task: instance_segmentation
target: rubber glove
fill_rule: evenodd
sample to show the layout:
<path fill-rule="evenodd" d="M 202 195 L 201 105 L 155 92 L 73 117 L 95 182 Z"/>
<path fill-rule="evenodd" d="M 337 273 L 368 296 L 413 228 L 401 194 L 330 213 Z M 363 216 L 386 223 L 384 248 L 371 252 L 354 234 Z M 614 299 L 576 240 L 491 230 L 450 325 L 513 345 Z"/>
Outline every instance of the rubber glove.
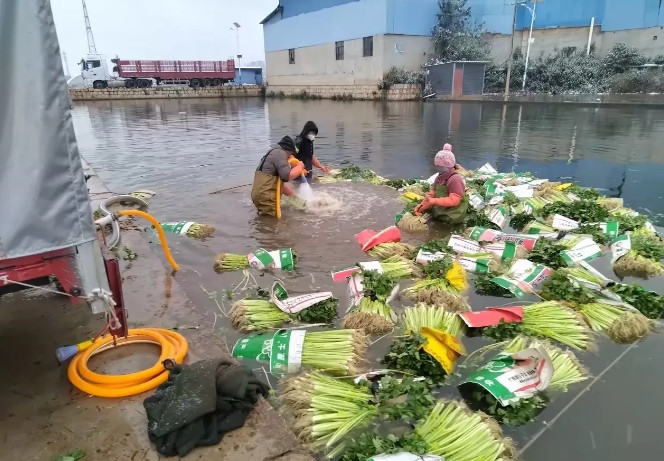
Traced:
<path fill-rule="evenodd" d="M 452 193 L 447 197 L 433 198 L 428 200 L 432 204 L 429 206 L 453 207 L 460 204 L 462 198 L 457 194 Z"/>
<path fill-rule="evenodd" d="M 414 213 L 417 216 L 421 216 L 424 211 L 425 211 L 432 206 L 433 206 L 432 199 L 427 198 L 424 200 L 415 208 Z"/>

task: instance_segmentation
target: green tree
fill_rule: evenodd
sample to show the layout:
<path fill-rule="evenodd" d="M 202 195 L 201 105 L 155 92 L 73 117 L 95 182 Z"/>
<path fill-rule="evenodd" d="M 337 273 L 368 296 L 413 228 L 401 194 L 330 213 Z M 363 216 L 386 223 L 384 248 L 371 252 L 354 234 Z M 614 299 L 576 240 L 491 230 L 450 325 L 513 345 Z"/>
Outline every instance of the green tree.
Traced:
<path fill-rule="evenodd" d="M 474 60 L 482 60 L 488 57 L 488 47 L 481 37 L 482 31 L 482 26 L 474 23 L 471 16 L 471 9 L 467 4 L 467 0 L 439 0 L 439 11 L 437 15 L 437 22 L 432 32 L 432 40 L 436 58 L 445 61 Z"/>

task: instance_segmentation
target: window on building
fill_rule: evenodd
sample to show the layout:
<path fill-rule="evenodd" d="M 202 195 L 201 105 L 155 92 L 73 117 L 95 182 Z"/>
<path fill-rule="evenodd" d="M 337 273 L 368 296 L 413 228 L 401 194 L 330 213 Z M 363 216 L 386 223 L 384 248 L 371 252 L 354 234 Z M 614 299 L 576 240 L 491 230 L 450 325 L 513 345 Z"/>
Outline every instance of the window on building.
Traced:
<path fill-rule="evenodd" d="M 336 60 L 343 60 L 344 58 L 344 43 L 343 41 L 339 41 L 335 43 L 335 50 Z"/>
<path fill-rule="evenodd" d="M 371 36 L 369 37 L 364 37 L 363 40 L 363 56 L 365 57 L 369 57 L 373 56 L 373 37 Z"/>
<path fill-rule="evenodd" d="M 293 49 L 289 49 L 289 64 L 294 64 L 295 62 L 295 50 Z"/>

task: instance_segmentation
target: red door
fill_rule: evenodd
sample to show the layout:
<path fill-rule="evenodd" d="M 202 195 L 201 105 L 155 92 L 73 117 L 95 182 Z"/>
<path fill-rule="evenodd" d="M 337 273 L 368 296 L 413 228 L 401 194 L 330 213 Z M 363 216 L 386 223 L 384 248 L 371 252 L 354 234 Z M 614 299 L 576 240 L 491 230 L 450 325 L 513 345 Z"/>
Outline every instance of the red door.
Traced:
<path fill-rule="evenodd" d="M 463 81 L 464 69 L 462 65 L 455 64 L 452 95 L 454 97 L 458 97 L 462 96 L 463 92 Z"/>

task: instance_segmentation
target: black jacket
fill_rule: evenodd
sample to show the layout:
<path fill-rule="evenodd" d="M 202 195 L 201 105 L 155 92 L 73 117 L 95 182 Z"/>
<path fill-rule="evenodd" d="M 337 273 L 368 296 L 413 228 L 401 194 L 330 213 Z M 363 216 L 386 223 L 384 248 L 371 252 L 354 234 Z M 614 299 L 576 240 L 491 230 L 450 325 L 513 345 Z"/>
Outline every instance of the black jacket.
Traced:
<path fill-rule="evenodd" d="M 295 145 L 298 151 L 295 155 L 297 159 L 303 162 L 305 169 L 311 172 L 313 168 L 313 163 L 314 149 L 313 142 L 308 139 L 307 135 L 312 132 L 317 135 L 318 133 L 318 129 L 316 125 L 312 120 L 305 123 L 305 124 L 300 134 L 295 138 Z M 307 178 L 311 179 L 311 173 L 308 173 Z"/>

